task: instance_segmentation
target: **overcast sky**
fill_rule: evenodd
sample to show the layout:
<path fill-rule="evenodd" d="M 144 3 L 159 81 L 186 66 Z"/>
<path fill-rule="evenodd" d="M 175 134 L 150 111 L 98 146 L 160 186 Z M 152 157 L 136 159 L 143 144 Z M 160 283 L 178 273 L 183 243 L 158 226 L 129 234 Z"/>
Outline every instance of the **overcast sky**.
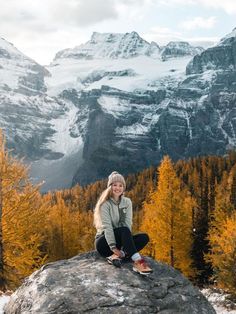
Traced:
<path fill-rule="evenodd" d="M 59 50 L 66 48 L 72 48 L 89 40 L 93 31 L 122 33 L 136 31 L 147 41 L 155 41 L 160 45 L 166 44 L 172 40 L 185 40 L 197 45 L 216 42 L 236 27 L 236 0 L 19 0 L 0 0 L 0 37 L 12 42 L 18 49 L 41 64 L 49 64 Z"/>

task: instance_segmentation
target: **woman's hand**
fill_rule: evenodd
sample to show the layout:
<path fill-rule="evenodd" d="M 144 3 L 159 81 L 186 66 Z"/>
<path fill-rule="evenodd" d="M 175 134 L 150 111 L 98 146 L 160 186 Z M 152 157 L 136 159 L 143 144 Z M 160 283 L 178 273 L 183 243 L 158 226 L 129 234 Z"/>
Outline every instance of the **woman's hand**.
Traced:
<path fill-rule="evenodd" d="M 114 254 L 118 256 L 120 258 L 122 258 L 123 255 L 119 249 L 115 248 L 112 250 Z"/>

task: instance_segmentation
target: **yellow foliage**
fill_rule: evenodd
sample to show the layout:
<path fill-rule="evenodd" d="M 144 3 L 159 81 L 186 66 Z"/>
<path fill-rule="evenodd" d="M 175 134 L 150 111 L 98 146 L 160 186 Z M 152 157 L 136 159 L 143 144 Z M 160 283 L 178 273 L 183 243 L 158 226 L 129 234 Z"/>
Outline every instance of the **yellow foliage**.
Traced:
<path fill-rule="evenodd" d="M 38 229 L 39 221 L 42 216 L 43 205 L 38 191 L 38 187 L 33 187 L 28 180 L 28 169 L 20 162 L 10 156 L 5 149 L 5 140 L 0 130 L 0 253 L 0 258 L 1 272 L 0 284 L 3 289 L 7 286 L 12 288 L 19 284 L 23 278 L 39 267 L 44 263 L 46 257 L 41 253 L 40 248 L 42 241 L 42 236 Z"/>
<path fill-rule="evenodd" d="M 91 211 L 81 211 L 72 207 L 66 205 L 62 197 L 62 193 L 58 192 L 54 193 L 55 204 L 50 206 L 49 214 L 46 221 L 47 229 L 47 250 L 50 262 L 59 259 L 69 258 L 79 253 L 85 252 L 93 248 L 94 231 L 91 227 L 92 225 L 93 217 Z"/>
<path fill-rule="evenodd" d="M 219 287 L 226 289 L 236 294 L 236 212 L 232 216 L 227 218 L 225 222 L 222 223 L 221 232 L 220 234 L 213 229 L 209 235 L 209 239 L 211 244 L 211 252 L 208 256 L 208 258 L 212 263 L 214 269 L 215 277 L 217 281 Z"/>
<path fill-rule="evenodd" d="M 143 209 L 143 218 L 142 229 L 147 231 L 151 240 L 145 251 L 145 253 L 150 255 L 156 259 L 177 268 L 182 271 L 186 276 L 194 276 L 194 270 L 192 267 L 192 261 L 190 253 L 192 242 L 192 209 L 195 204 L 195 202 L 189 194 L 186 189 L 181 186 L 181 183 L 176 174 L 170 158 L 166 156 L 158 169 L 159 175 L 157 190 L 152 192 L 149 196 L 149 202 L 144 202 Z"/>
<path fill-rule="evenodd" d="M 233 205 L 231 202 L 231 188 L 233 183 L 232 176 L 232 171 L 229 176 L 225 171 L 222 181 L 218 186 L 216 190 L 217 191 L 216 198 L 216 208 L 212 216 L 208 237 L 211 248 L 209 254 L 205 255 L 206 260 L 211 262 L 213 267 L 214 273 L 213 277 L 215 278 L 218 286 L 236 294 L 236 223 L 236 213 Z"/>

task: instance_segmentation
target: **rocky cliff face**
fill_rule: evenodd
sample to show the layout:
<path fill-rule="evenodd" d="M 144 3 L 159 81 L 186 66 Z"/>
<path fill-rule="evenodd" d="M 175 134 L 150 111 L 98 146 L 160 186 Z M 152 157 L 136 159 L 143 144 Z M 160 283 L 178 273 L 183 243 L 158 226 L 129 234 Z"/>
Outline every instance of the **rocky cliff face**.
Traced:
<path fill-rule="evenodd" d="M 224 154 L 227 149 L 233 149 L 236 145 L 235 113 L 236 97 L 235 44 L 235 31 L 228 35 L 215 47 L 209 49 L 196 56 L 187 64 L 186 71 L 187 75 L 177 80 L 177 84 L 173 84 L 169 76 L 166 86 L 161 85 L 159 80 L 158 89 L 126 93 L 106 87 L 100 88 L 100 93 L 97 97 L 97 108 L 93 112 L 93 116 L 97 121 L 95 127 L 92 122 L 85 139 L 85 147 L 89 145 L 90 149 L 84 150 L 84 161 L 74 178 L 74 182 L 88 183 L 90 172 L 97 177 L 101 177 L 116 169 L 126 174 L 140 170 L 150 165 L 159 163 L 162 157 L 167 154 L 175 160 L 199 155 L 214 154 Z M 101 142 L 97 136 L 95 144 L 91 140 L 92 135 L 97 131 L 93 128 L 106 130 L 106 123 L 110 125 L 109 132 L 104 131 Z M 90 98 L 90 93 L 83 97 Z"/>
<path fill-rule="evenodd" d="M 46 143 L 49 138 L 55 133 L 50 122 L 51 119 L 60 116 L 64 111 L 64 106 L 46 95 L 46 88 L 44 78 L 50 74 L 46 69 L 17 50 L 12 44 L 1 38 L 0 39 L 0 127 L 6 132 L 8 147 L 17 155 L 21 157 L 23 156 L 30 160 L 36 159 L 43 155 L 49 156 L 52 152 L 41 144 Z"/>
<path fill-rule="evenodd" d="M 109 264 L 95 253 L 93 252 L 74 257 L 71 259 L 57 262 L 46 265 L 26 279 L 24 283 L 12 296 L 4 311 L 5 314 L 38 314 L 62 314 L 66 313 L 75 314 L 87 312 L 96 314 L 107 313 L 131 313 L 135 314 L 148 313 L 173 314 L 214 314 L 215 311 L 198 289 L 194 286 L 176 270 L 163 264 L 148 259 L 154 271 L 149 277 L 143 277 L 133 272 L 131 263 L 124 263 L 122 267 L 118 269 Z"/>
<path fill-rule="evenodd" d="M 89 107 L 90 111 L 88 118 L 87 131 L 84 139 L 83 162 L 74 179 L 74 183 L 78 182 L 85 184 L 109 174 L 114 168 L 126 174 L 139 170 L 159 162 L 164 155 L 168 154 L 175 160 L 185 157 L 195 156 L 201 154 L 224 154 L 226 147 L 235 146 L 235 127 L 233 123 L 235 116 L 234 110 L 236 95 L 217 91 L 218 81 L 225 80 L 220 76 L 216 76 L 214 84 L 203 83 L 202 87 L 199 79 L 199 86 L 192 89 L 186 88 L 186 83 L 190 85 L 190 80 L 179 85 L 178 89 L 174 90 L 169 96 L 165 90 L 151 91 L 140 94 L 128 93 L 104 87 L 97 91 L 92 91 L 81 96 L 80 100 L 94 105 Z M 226 98 L 228 106 L 224 105 Z M 111 108 L 106 108 L 112 104 Z"/>
<path fill-rule="evenodd" d="M 76 127 L 72 126 L 73 122 L 72 114 L 76 120 L 76 115 L 77 109 L 71 101 L 64 100 L 63 97 L 52 97 L 48 95 L 45 82 L 45 78 L 51 75 L 49 71 L 16 49 L 12 44 L 1 38 L 0 41 L 0 126 L 3 130 L 7 138 L 7 145 L 14 155 L 20 157 L 24 157 L 25 162 L 32 164 L 32 170 L 31 175 L 32 179 L 36 181 L 47 180 L 48 188 L 56 188 L 55 180 L 51 186 L 50 179 L 60 173 L 60 177 L 56 179 L 60 187 L 70 186 L 74 171 L 75 162 L 73 165 L 73 174 L 67 165 L 71 163 L 71 154 L 69 160 L 64 158 L 68 151 L 72 154 L 76 147 L 71 149 L 72 144 L 76 145 L 73 135 L 70 136 L 70 130 L 74 135 Z M 70 177 L 65 183 L 63 172 L 60 170 L 63 166 L 67 173 L 70 173 Z M 52 168 L 54 173 L 47 170 Z"/>
<path fill-rule="evenodd" d="M 223 38 L 221 40 L 217 45 L 213 47 L 208 49 L 200 54 L 201 55 L 196 55 L 186 68 L 186 74 L 202 73 L 205 71 L 209 70 L 236 71 L 236 27 L 232 32 Z"/>

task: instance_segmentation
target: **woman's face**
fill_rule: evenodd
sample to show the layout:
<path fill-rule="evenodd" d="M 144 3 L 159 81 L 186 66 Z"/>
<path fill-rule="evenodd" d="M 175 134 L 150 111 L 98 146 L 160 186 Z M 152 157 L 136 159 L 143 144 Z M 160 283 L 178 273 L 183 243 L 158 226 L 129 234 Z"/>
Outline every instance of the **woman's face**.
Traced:
<path fill-rule="evenodd" d="M 123 194 L 124 190 L 124 187 L 122 183 L 120 182 L 114 182 L 111 186 L 113 196 L 115 196 L 113 197 L 117 199 Z"/>

